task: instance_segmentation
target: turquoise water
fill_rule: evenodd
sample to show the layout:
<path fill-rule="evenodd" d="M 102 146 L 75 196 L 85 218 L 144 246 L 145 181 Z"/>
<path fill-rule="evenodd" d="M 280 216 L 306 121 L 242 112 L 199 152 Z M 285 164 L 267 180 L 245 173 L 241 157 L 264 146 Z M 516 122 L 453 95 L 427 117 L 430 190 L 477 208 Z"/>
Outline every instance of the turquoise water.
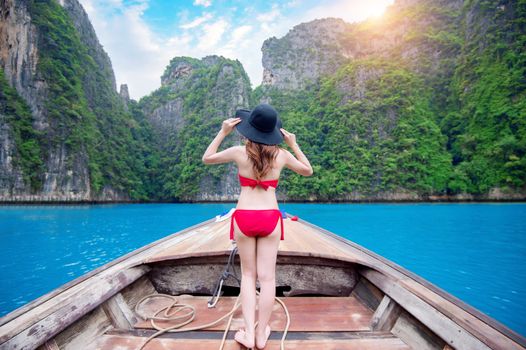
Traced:
<path fill-rule="evenodd" d="M 481 203 L 475 204 L 460 203 L 456 204 L 280 204 L 282 209 L 351 240 L 405 267 L 520 333 L 526 335 L 526 203 Z M 231 204 L 126 204 L 62 206 L 0 206 L 0 316 L 109 261 L 146 244 L 189 226 L 213 217 L 235 206 Z"/>

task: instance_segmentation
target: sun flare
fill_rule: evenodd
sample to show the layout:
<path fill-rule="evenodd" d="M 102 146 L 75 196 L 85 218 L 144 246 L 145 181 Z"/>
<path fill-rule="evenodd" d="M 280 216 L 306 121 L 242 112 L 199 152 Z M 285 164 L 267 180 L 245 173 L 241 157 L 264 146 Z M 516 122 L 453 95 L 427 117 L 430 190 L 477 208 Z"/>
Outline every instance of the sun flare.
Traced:
<path fill-rule="evenodd" d="M 358 5 L 356 10 L 358 11 L 362 19 L 373 18 L 377 18 L 382 16 L 388 6 L 393 3 L 393 0 L 370 0 L 366 1 L 360 2 L 360 5 Z"/>

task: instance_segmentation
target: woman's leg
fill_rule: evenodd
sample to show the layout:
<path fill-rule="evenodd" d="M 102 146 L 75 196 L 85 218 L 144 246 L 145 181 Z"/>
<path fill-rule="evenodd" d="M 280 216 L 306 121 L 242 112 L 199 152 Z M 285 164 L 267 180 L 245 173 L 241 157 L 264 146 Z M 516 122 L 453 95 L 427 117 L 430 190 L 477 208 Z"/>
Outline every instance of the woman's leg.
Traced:
<path fill-rule="evenodd" d="M 258 326 L 256 330 L 256 347 L 263 348 L 266 344 L 267 339 L 271 329 L 268 325 L 274 303 L 276 285 L 275 280 L 275 273 L 277 253 L 280 241 L 281 229 L 278 221 L 275 229 L 270 235 L 263 237 L 257 237 L 257 244 L 256 252 L 257 260 L 257 275 L 260 285 L 260 291 L 258 307 Z"/>
<path fill-rule="evenodd" d="M 239 253 L 242 275 L 240 296 L 241 294 L 241 304 L 243 316 L 245 324 L 245 332 L 241 331 L 236 334 L 235 339 L 248 348 L 253 348 L 255 340 L 255 328 L 256 290 L 256 238 L 246 236 L 240 231 L 236 221 L 234 219 L 234 234 Z"/>

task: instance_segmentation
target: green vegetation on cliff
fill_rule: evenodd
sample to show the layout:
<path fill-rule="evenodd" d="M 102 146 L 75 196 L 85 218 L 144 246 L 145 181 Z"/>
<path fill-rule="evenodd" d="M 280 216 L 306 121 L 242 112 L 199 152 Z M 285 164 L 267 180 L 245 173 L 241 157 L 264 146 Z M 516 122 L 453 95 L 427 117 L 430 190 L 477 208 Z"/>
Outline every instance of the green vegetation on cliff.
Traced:
<path fill-rule="evenodd" d="M 182 105 L 181 114 L 181 128 L 169 135 L 165 144 L 159 145 L 162 155 L 159 164 L 158 172 L 155 178 L 162 186 L 162 190 L 156 194 L 158 199 L 184 199 L 188 200 L 194 198 L 202 188 L 203 181 L 213 188 L 220 183 L 229 165 L 222 165 L 210 167 L 203 164 L 201 158 L 206 148 L 219 129 L 223 120 L 233 115 L 236 106 L 231 105 L 237 93 L 241 93 L 249 87 L 249 80 L 240 62 L 219 57 L 212 56 L 202 61 L 185 57 L 175 57 L 166 69 L 163 78 L 179 64 L 187 64 L 193 67 L 190 74 L 178 81 L 182 85 L 176 87 L 169 85 L 164 86 L 139 101 L 140 105 L 148 114 L 171 101 L 180 100 Z M 234 145 L 230 137 L 222 147 Z"/>
<path fill-rule="evenodd" d="M 353 192 L 369 195 L 377 193 L 412 191 L 422 194 L 444 193 L 451 170 L 451 159 L 445 148 L 446 138 L 431 118 L 430 95 L 418 76 L 407 69 L 384 60 L 355 61 L 344 67 L 333 77 L 324 79 L 316 91 L 301 94 L 304 100 L 301 107 L 297 103 L 298 92 L 287 92 L 271 89 L 265 92 L 280 109 L 284 125 L 298 135 L 298 141 L 313 164 L 314 176 L 300 180 L 300 175 L 290 174 L 283 185 L 289 196 L 302 199 L 315 198 L 324 200 L 342 198 Z"/>
<path fill-rule="evenodd" d="M 526 59 L 525 48 L 526 1 L 469 1 L 461 5 L 452 1 L 422 1 L 418 3 L 390 9 L 382 20 L 365 22 L 350 28 L 347 46 L 352 50 L 363 51 L 360 59 L 354 59 L 331 77 L 325 77 L 304 91 L 291 91 L 259 87 L 254 93 L 253 104 L 267 96 L 282 114 L 285 126 L 304 138 L 302 144 L 314 165 L 314 176 L 307 179 L 296 179 L 295 174 L 283 186 L 292 198 L 337 199 L 353 193 L 372 195 L 388 192 L 402 193 L 409 189 L 419 195 L 468 193 L 485 194 L 497 188 L 504 192 L 526 191 Z M 373 48 L 382 42 L 384 47 L 379 53 Z"/>
<path fill-rule="evenodd" d="M 526 17 L 526 0 L 503 1 L 471 0 L 463 2 L 451 0 L 422 0 L 418 2 L 406 2 L 389 10 L 381 21 L 370 21 L 350 26 L 345 45 L 355 56 L 337 70 L 300 90 L 287 90 L 260 85 L 250 96 L 250 107 L 269 99 L 280 113 L 285 128 L 295 133 L 301 146 L 313 164 L 314 176 L 306 178 L 285 170 L 280 187 L 290 199 L 336 200 L 360 196 L 383 197 L 410 192 L 419 196 L 459 194 L 486 194 L 496 188 L 509 193 L 526 191 Z M 40 188 L 47 151 L 65 144 L 69 161 L 86 158 L 92 190 L 98 195 L 107 186 L 134 199 L 155 200 L 192 200 L 204 189 L 219 192 L 225 187 L 224 175 L 232 165 L 208 167 L 201 163 L 201 156 L 224 120 L 245 104 L 250 93 L 248 77 L 239 62 L 213 56 L 200 60 L 187 57 L 175 57 L 162 76 L 163 86 L 138 102 L 130 101 L 127 110 L 105 73 L 95 63 L 63 8 L 55 0 L 32 0 L 29 6 L 32 21 L 39 33 L 38 73 L 48 88 L 46 112 L 50 126 L 43 135 L 33 129 L 30 109 L 0 75 L 0 114 L 6 116 L 18 151 L 14 163 L 19 164 L 33 191 Z M 277 64 L 294 69 L 294 61 L 278 61 L 284 57 L 276 57 Z M 232 145 L 235 137 L 229 137 L 222 148 Z"/>
<path fill-rule="evenodd" d="M 453 191 L 473 193 L 485 193 L 496 186 L 509 191 L 524 188 L 526 184 L 526 78 L 526 1 L 514 1 L 469 1 L 465 4 L 463 14 L 464 21 L 462 29 L 467 39 L 457 60 L 456 70 L 452 82 L 452 92 L 448 113 L 441 123 L 443 133 L 448 136 L 455 169 L 456 179 Z"/>
<path fill-rule="evenodd" d="M 92 192 L 98 194 L 107 185 L 117 192 L 127 194 L 133 199 L 146 199 L 151 196 L 145 183 L 148 175 L 144 165 L 150 149 L 149 143 L 144 137 L 144 132 L 136 129 L 141 127 L 138 121 L 134 120 L 130 114 L 124 110 L 124 105 L 106 77 L 89 54 L 85 45 L 81 43 L 79 36 L 71 20 L 59 4 L 52 0 L 33 0 L 29 6 L 32 23 L 37 27 L 39 35 L 38 41 L 39 55 L 37 70 L 47 84 L 48 92 L 46 103 L 46 111 L 50 124 L 47 140 L 50 150 L 62 144 L 66 145 L 68 162 L 72 167 L 72 161 L 77 157 L 87 158 Z"/>
<path fill-rule="evenodd" d="M 15 89 L 10 86 L 6 80 L 2 69 L 0 69 L 0 116 L 4 116 L 8 125 L 10 126 L 10 131 L 15 143 L 16 153 L 13 158 L 13 167 L 19 166 L 23 174 L 24 182 L 29 185 L 32 191 L 36 191 L 41 190 L 42 184 L 42 180 L 41 175 L 44 170 L 44 165 L 42 159 L 42 133 L 32 127 L 33 118 L 29 107 L 25 101 L 19 96 Z"/>

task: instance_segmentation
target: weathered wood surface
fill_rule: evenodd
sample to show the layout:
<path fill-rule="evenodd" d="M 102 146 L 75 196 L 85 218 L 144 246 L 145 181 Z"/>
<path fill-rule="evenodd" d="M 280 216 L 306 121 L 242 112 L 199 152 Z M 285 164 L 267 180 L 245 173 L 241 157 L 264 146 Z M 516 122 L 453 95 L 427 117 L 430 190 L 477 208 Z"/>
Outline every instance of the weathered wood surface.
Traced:
<path fill-rule="evenodd" d="M 350 295 L 354 296 L 361 301 L 361 302 L 372 310 L 376 310 L 380 303 L 384 295 L 384 293 L 365 278 L 361 277 Z"/>
<path fill-rule="evenodd" d="M 306 339 L 294 339 L 285 341 L 286 350 L 400 350 L 408 350 L 412 349 L 399 339 L 391 335 L 359 334 L 355 337 L 350 336 L 346 340 L 332 334 L 323 334 L 324 338 L 317 336 L 318 339 L 309 339 L 308 334 Z M 219 348 L 221 338 L 222 334 L 216 334 L 213 339 L 192 339 L 164 337 L 164 336 L 152 340 L 145 348 L 145 350 L 166 350 L 170 349 L 185 350 L 215 350 Z M 135 350 L 144 343 L 146 337 L 123 335 L 105 335 L 96 342 L 87 347 L 86 350 L 112 350 L 116 349 L 123 350 Z M 271 334 L 271 338 L 268 342 L 264 350 L 276 350 L 280 349 L 280 339 L 276 339 L 275 334 Z M 234 334 L 230 334 L 224 348 L 226 350 L 236 350 L 245 349 L 232 339 Z"/>
<path fill-rule="evenodd" d="M 85 345 L 94 341 L 107 331 L 111 329 L 112 325 L 102 308 L 99 307 L 94 310 L 86 314 L 86 315 L 57 335 L 54 339 L 60 350 L 76 350 L 83 349 Z"/>
<path fill-rule="evenodd" d="M 332 296 L 349 296 L 356 284 L 358 277 L 353 265 L 349 263 L 342 263 L 338 266 L 331 266 L 323 261 L 316 263 L 314 257 L 303 261 L 297 257 L 278 257 L 278 267 L 276 271 L 276 286 L 285 290 L 284 295 L 289 296 L 309 294 Z M 167 264 L 161 263 L 153 264 L 152 269 L 149 273 L 149 277 L 158 292 L 173 295 L 187 294 L 212 295 L 218 279 L 222 275 L 228 258 L 224 256 L 222 261 L 211 257 L 183 258 L 175 263 L 171 261 Z M 224 286 L 240 287 L 233 277 L 225 281 Z M 236 258 L 235 268 L 237 275 L 241 276 L 241 269 Z"/>
<path fill-rule="evenodd" d="M 373 269 L 397 282 L 401 288 L 417 296 L 435 312 L 441 313 L 451 320 L 456 324 L 455 328 L 461 328 L 462 333 L 471 334 L 482 341 L 487 348 L 500 349 L 526 349 L 526 339 L 494 320 L 409 271 L 394 263 L 354 243 L 337 236 L 330 232 L 302 220 L 296 221 L 284 219 L 285 240 L 280 242 L 278 256 L 296 256 L 319 257 L 340 260 L 359 264 Z M 181 244 L 176 244 L 148 258 L 145 262 L 153 262 L 180 258 L 193 255 L 198 256 L 211 256 L 219 254 L 227 254 L 231 248 L 229 237 L 230 219 L 218 222 L 211 223 L 208 229 Z"/>
<path fill-rule="evenodd" d="M 490 347 L 494 349 L 523 349 L 526 348 L 508 338 L 503 337 L 497 333 L 495 329 L 482 320 L 472 316 L 468 313 L 458 312 L 458 307 L 454 304 L 445 300 L 435 293 L 428 289 L 423 287 L 415 281 L 408 278 L 403 278 L 398 280 L 398 284 L 428 303 L 438 308 L 442 313 L 455 322 L 459 324 L 464 325 L 467 330 L 481 340 Z"/>
<path fill-rule="evenodd" d="M 396 320 L 400 314 L 402 309 L 395 301 L 386 295 L 385 294 L 382 300 L 375 312 L 372 318 L 371 323 L 371 329 L 374 330 L 390 331 Z"/>
<path fill-rule="evenodd" d="M 56 300 L 62 300 L 70 295 L 75 293 L 80 289 L 88 285 L 93 283 L 93 278 L 97 278 L 106 276 L 127 268 L 141 263 L 144 259 L 182 240 L 192 237 L 194 233 L 198 233 L 203 231 L 208 231 L 209 223 L 214 223 L 215 219 L 210 219 L 200 223 L 186 228 L 149 244 L 112 261 L 90 272 L 75 279 L 36 299 L 0 318 L 0 335 L 12 326 L 19 327 L 21 322 L 27 319 L 29 310 L 32 313 L 37 312 L 42 315 L 50 312 L 50 304 L 56 304 Z M 22 321 L 11 322 L 20 317 Z M 8 322 L 12 325 L 3 327 Z"/>
<path fill-rule="evenodd" d="M 132 329 L 134 323 L 138 321 L 131 311 L 120 293 L 117 293 L 103 304 L 102 303 L 102 308 L 111 322 L 114 328 L 121 329 Z"/>
<path fill-rule="evenodd" d="M 341 247 L 335 246 L 332 239 L 314 229 L 303 224 L 289 219 L 283 219 L 284 227 L 285 239 L 280 242 L 278 255 L 295 255 L 330 258 L 353 262 L 364 262 L 361 255 L 353 255 L 351 251 L 347 251 Z M 168 248 L 146 259 L 145 262 L 149 262 L 162 261 L 170 259 L 179 259 L 192 256 L 210 256 L 220 254 L 226 254 L 232 249 L 233 245 L 229 238 L 230 219 L 210 224 L 207 230 L 183 242 L 179 242 Z"/>
<path fill-rule="evenodd" d="M 213 220 L 209 220 L 185 229 L 128 254 L 66 284 L 47 294 L 12 312 L 0 319 L 0 349 L 12 349 L 15 341 L 19 349 L 25 348 L 32 349 L 44 344 L 46 335 L 50 337 L 66 327 L 80 316 L 79 310 L 64 316 L 62 309 L 72 300 L 76 300 L 81 295 L 84 300 L 87 291 L 91 291 L 97 283 L 113 283 L 113 294 L 126 285 L 120 282 L 126 282 L 126 277 L 119 282 L 120 275 L 129 268 L 140 264 L 147 257 L 158 252 L 175 243 L 192 237 L 194 233 L 198 234 L 203 230 L 208 230 L 208 224 Z M 107 291 L 98 295 L 99 301 L 93 296 L 86 300 L 88 304 L 95 306 L 112 296 Z M 52 319 L 54 328 L 43 326 Z M 147 268 L 143 266 L 139 270 L 146 272 Z M 90 307 L 87 307 L 84 312 L 88 312 Z M 62 316 L 66 320 L 62 323 Z M 32 337 L 26 337 L 30 333 Z"/>
<path fill-rule="evenodd" d="M 448 343 L 456 348 L 463 349 L 476 349 L 480 350 L 491 349 L 479 339 L 475 337 L 436 309 L 391 279 L 372 269 L 363 269 L 362 274 L 376 285 L 416 318 L 426 325 L 436 334 Z"/>
<path fill-rule="evenodd" d="M 51 339 L 40 346 L 37 350 L 60 350 L 55 340 Z"/>
<path fill-rule="evenodd" d="M 22 329 L 12 328 L 10 332 L 1 335 L 3 341 L 0 345 L 0 349 L 16 349 L 18 350 L 33 349 L 39 346 L 56 335 L 74 322 L 87 314 L 113 295 L 136 280 L 147 272 L 148 268 L 145 265 L 132 268 L 117 272 L 116 276 L 108 276 L 98 279 L 86 288 L 79 291 L 68 299 L 63 301 L 53 312 L 38 320 L 30 324 L 28 328 Z M 3 326 L 8 326 L 12 323 L 8 323 Z M 40 315 L 34 315 L 35 318 Z"/>
<path fill-rule="evenodd" d="M 446 344 L 442 339 L 418 320 L 404 310 L 403 310 L 390 331 L 414 349 L 423 350 L 442 350 Z M 476 348 L 472 350 L 477 350 Z"/>
<path fill-rule="evenodd" d="M 369 324 L 372 317 L 372 312 L 354 297 L 284 297 L 283 300 L 291 316 L 289 331 L 357 331 L 369 330 Z M 222 297 L 215 308 L 208 309 L 207 305 L 208 297 L 186 296 L 177 297 L 179 303 L 193 305 L 196 309 L 196 319 L 191 323 L 192 327 L 212 322 L 229 312 L 235 304 L 235 297 Z M 274 330 L 284 330 L 286 322 L 286 316 L 281 306 L 275 301 L 269 326 Z M 170 300 L 159 298 L 153 298 L 143 304 L 140 310 L 144 315 L 151 315 L 156 311 L 170 304 Z M 230 329 L 236 330 L 244 324 L 240 307 L 234 315 Z M 207 330 L 224 330 L 227 323 L 226 318 L 222 323 L 206 329 Z M 147 321 L 140 321 L 134 327 L 139 328 L 151 328 L 151 323 Z M 155 322 L 161 327 L 166 328 L 173 324 L 169 322 Z"/>
<path fill-rule="evenodd" d="M 128 316 L 131 324 L 134 324 L 138 321 L 133 311 L 137 303 L 144 297 L 148 295 L 153 294 L 157 292 L 148 277 L 149 276 L 143 276 L 133 284 L 123 289 L 120 293 L 122 296 L 124 301 L 128 307 L 131 311 L 131 315 Z"/>

